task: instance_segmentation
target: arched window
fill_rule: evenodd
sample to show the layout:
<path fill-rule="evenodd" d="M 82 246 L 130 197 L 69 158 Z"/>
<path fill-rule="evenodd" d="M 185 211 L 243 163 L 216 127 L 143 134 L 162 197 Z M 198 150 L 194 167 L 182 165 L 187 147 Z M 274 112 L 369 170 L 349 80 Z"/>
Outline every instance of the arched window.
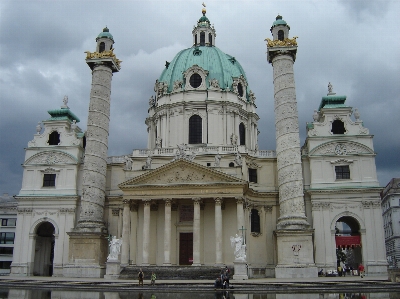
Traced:
<path fill-rule="evenodd" d="M 195 36 L 195 45 L 197 45 L 197 33 Z"/>
<path fill-rule="evenodd" d="M 48 144 L 51 145 L 58 145 L 60 142 L 60 136 L 58 132 L 57 131 L 53 131 L 49 136 Z"/>
<path fill-rule="evenodd" d="M 197 144 L 202 143 L 202 119 L 201 117 L 197 115 L 193 115 L 189 120 L 189 144 Z"/>
<path fill-rule="evenodd" d="M 200 46 L 205 46 L 205 32 L 201 32 L 200 35 Z"/>
<path fill-rule="evenodd" d="M 100 53 L 104 51 L 105 51 L 105 43 L 103 42 L 101 42 L 99 46 L 99 51 Z"/>
<path fill-rule="evenodd" d="M 260 233 L 260 217 L 257 209 L 251 209 L 251 232 L 254 233 Z"/>
<path fill-rule="evenodd" d="M 243 97 L 243 87 L 241 83 L 238 83 L 237 87 L 239 96 L 242 97 Z"/>
<path fill-rule="evenodd" d="M 242 145 L 245 145 L 245 127 L 243 123 L 240 123 L 239 128 L 239 139 L 240 143 L 238 144 Z"/>
<path fill-rule="evenodd" d="M 283 30 L 279 30 L 278 33 L 278 40 L 283 41 L 284 39 L 284 34 Z"/>
<path fill-rule="evenodd" d="M 209 46 L 212 46 L 212 35 L 210 32 L 208 37 L 209 39 Z"/>
<path fill-rule="evenodd" d="M 346 131 L 344 125 L 344 123 L 340 120 L 336 120 L 332 122 L 332 128 L 331 132 L 334 134 L 344 134 Z"/>

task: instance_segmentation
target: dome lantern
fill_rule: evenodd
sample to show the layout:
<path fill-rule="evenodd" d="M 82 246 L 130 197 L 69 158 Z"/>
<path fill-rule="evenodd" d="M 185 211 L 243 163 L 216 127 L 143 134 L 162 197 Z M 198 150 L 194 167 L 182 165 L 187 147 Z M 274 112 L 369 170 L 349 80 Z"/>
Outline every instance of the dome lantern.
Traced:
<path fill-rule="evenodd" d="M 197 24 L 194 28 L 192 32 L 193 36 L 193 46 L 215 46 L 215 41 L 216 33 L 214 28 L 210 23 L 209 19 L 206 16 L 206 11 L 205 7 L 203 7 L 202 12 L 203 16 L 198 20 Z"/>
<path fill-rule="evenodd" d="M 284 39 L 289 38 L 289 34 L 290 26 L 283 20 L 281 15 L 278 14 L 278 15 L 272 25 L 270 30 L 273 36 L 273 40 L 279 40 L 283 41 Z"/>
<path fill-rule="evenodd" d="M 96 51 L 97 52 L 101 53 L 102 52 L 111 50 L 113 46 L 114 42 L 113 36 L 112 35 L 109 31 L 109 30 L 106 26 L 101 33 L 97 36 L 96 40 L 97 44 Z"/>

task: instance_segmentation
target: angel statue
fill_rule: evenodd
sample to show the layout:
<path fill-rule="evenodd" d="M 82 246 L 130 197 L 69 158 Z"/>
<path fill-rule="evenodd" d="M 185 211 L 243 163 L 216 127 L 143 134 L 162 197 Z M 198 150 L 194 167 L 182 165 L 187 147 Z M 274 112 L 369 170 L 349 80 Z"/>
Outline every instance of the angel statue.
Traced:
<path fill-rule="evenodd" d="M 240 235 L 236 234 L 235 237 L 230 237 L 231 244 L 232 248 L 234 248 L 235 259 L 238 260 L 245 260 L 246 258 L 246 254 L 245 252 L 246 246 L 247 245 L 243 244 L 243 236 L 238 236 Z"/>
<path fill-rule="evenodd" d="M 122 240 L 116 238 L 116 236 L 113 236 L 111 241 L 110 242 L 109 246 L 110 248 L 110 252 L 107 258 L 107 262 L 109 260 L 118 260 L 118 256 L 120 252 L 120 249 L 122 244 Z"/>

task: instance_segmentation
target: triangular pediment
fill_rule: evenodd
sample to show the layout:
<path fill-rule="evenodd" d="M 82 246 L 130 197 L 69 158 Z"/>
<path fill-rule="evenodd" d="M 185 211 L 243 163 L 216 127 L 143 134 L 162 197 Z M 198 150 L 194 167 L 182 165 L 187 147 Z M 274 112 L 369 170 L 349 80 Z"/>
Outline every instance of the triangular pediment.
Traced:
<path fill-rule="evenodd" d="M 176 185 L 185 185 L 190 184 L 194 185 L 213 184 L 241 184 L 239 185 L 247 184 L 247 182 L 224 173 L 184 159 L 179 159 L 179 160 L 169 163 L 147 173 L 127 181 L 118 185 L 122 189 L 131 188 L 135 186 L 151 185 L 155 186 Z"/>

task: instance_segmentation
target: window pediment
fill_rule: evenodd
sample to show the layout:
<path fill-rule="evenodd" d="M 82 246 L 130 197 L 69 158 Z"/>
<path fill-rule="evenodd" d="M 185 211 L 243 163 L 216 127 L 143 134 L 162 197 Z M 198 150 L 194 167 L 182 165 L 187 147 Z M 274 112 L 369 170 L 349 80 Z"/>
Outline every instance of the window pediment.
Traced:
<path fill-rule="evenodd" d="M 185 86 L 184 90 L 188 91 L 193 90 L 206 90 L 207 86 L 206 85 L 206 78 L 209 72 L 205 70 L 197 65 L 193 65 L 192 67 L 188 69 L 183 73 L 185 82 Z"/>

